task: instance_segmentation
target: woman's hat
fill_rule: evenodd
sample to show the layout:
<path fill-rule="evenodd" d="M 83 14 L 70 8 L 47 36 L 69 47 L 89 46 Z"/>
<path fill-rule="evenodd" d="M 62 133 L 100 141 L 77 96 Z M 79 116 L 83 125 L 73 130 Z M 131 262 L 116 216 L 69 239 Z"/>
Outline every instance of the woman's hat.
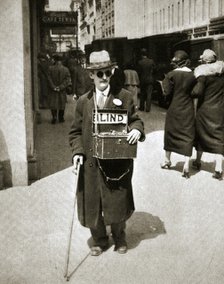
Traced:
<path fill-rule="evenodd" d="M 200 57 L 200 61 L 202 61 L 206 63 L 212 63 L 216 61 L 217 56 L 215 52 L 213 50 L 209 49 L 205 49 L 203 53 Z"/>
<path fill-rule="evenodd" d="M 108 52 L 104 50 L 100 51 L 96 51 L 91 53 L 89 59 L 89 64 L 87 65 L 87 69 L 91 70 L 95 70 L 107 68 L 115 66 L 117 64 L 116 62 L 112 62 L 111 60 Z"/>
<path fill-rule="evenodd" d="M 189 57 L 187 53 L 183 50 L 178 50 L 174 53 L 174 57 L 172 58 L 172 62 L 176 62 L 176 63 L 184 61 L 188 59 L 189 59 Z"/>
<path fill-rule="evenodd" d="M 171 61 L 171 66 L 172 64 L 173 68 L 181 68 L 187 66 L 191 65 L 190 64 L 190 60 L 188 54 L 183 50 L 177 50 L 174 54 L 174 56 Z"/>

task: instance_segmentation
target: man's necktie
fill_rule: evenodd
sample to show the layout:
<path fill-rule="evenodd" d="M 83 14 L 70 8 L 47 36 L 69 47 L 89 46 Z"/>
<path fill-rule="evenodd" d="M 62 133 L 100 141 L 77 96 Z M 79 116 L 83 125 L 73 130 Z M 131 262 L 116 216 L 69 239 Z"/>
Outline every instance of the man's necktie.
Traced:
<path fill-rule="evenodd" d="M 103 108 L 105 103 L 105 97 L 103 93 L 102 92 L 99 96 L 98 105 L 99 108 Z"/>

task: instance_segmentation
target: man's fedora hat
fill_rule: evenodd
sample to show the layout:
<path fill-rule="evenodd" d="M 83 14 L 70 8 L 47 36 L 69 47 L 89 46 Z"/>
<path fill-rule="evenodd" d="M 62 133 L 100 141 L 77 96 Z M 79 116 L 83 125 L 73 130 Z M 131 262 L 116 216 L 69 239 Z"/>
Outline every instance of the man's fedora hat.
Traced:
<path fill-rule="evenodd" d="M 63 59 L 63 58 L 61 54 L 55 54 L 54 53 L 53 58 L 56 62 L 64 60 Z"/>
<path fill-rule="evenodd" d="M 114 62 L 111 62 L 111 60 L 108 52 L 104 50 L 100 51 L 96 51 L 91 53 L 89 59 L 89 64 L 87 65 L 87 69 L 92 70 L 97 70 L 112 67 L 116 65 L 118 63 Z"/>

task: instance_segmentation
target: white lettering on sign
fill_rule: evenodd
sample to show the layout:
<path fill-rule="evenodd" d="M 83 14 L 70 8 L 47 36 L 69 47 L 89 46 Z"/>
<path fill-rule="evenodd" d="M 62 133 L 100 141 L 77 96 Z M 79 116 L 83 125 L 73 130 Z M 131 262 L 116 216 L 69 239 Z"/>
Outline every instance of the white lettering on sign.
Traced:
<path fill-rule="evenodd" d="M 93 113 L 93 123 L 104 124 L 127 124 L 127 114 L 109 113 Z"/>

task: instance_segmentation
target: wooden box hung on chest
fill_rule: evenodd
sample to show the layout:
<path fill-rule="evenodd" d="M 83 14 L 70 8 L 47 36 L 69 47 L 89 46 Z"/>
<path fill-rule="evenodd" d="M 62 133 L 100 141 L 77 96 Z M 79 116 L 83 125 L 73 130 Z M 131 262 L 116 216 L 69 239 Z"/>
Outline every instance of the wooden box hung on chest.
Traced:
<path fill-rule="evenodd" d="M 105 109 L 93 111 L 92 119 L 93 123 L 93 156 L 100 159 L 126 159 L 135 158 L 137 154 L 137 144 L 130 145 L 127 140 L 128 130 L 128 115 L 127 110 Z"/>

